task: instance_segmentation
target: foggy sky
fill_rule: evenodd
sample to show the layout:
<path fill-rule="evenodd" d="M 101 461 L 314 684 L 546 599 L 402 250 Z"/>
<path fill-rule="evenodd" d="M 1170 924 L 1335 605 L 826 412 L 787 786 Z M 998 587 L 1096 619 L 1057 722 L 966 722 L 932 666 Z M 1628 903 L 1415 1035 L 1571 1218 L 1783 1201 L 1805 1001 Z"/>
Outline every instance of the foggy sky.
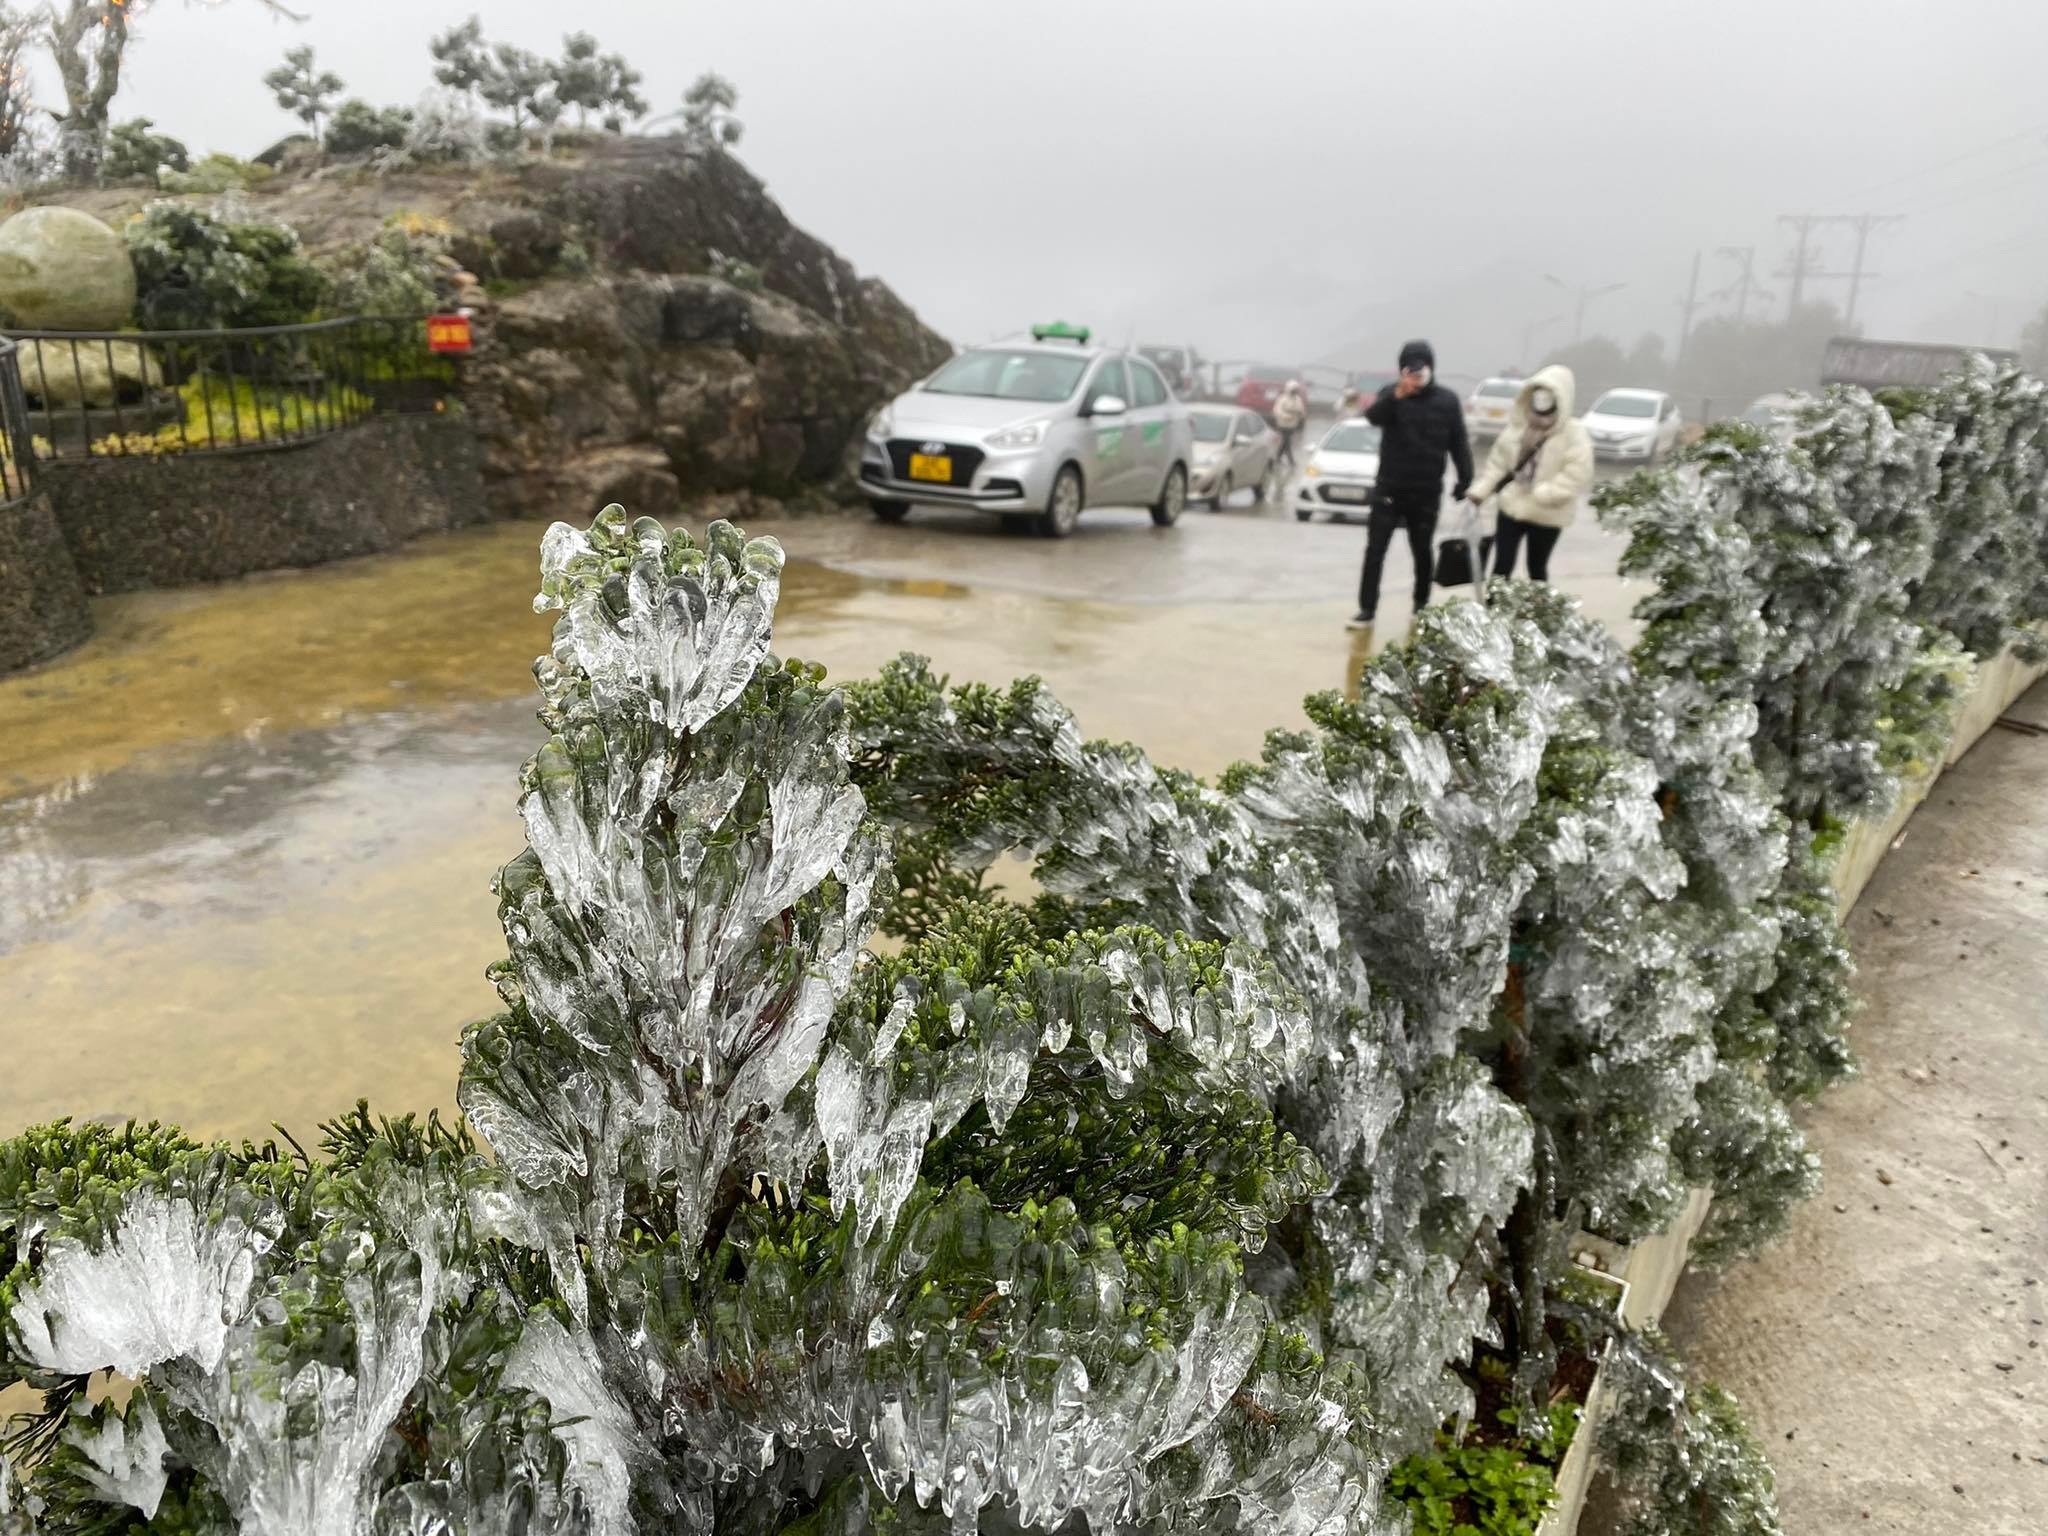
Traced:
<path fill-rule="evenodd" d="M 1901 213 L 1907 222 L 1875 236 L 1861 316 L 1870 334 L 2008 345 L 2048 297 L 2048 104 L 2040 99 L 2048 7 L 2028 0 L 1551 0 L 1546 5 L 1434 0 L 729 0 L 293 0 L 304 25 L 267 20 L 249 0 L 207 6 L 162 0 L 140 21 L 115 118 L 146 115 L 193 147 L 251 154 L 294 127 L 259 81 L 287 47 L 309 42 L 357 95 L 409 104 L 431 84 L 427 39 L 476 10 L 491 37 L 553 54 L 565 29 L 586 28 L 635 61 L 659 112 L 707 67 L 736 81 L 747 135 L 740 151 L 795 220 L 889 283 L 950 338 L 970 342 L 1056 316 L 1148 340 L 1190 340 L 1213 356 L 1372 361 L 1409 333 L 1436 339 L 1445 373 L 1481 373 L 1518 359 L 1524 325 L 1563 314 L 1536 346 L 1569 340 L 1571 301 L 1542 280 L 1629 286 L 1591 306 L 1588 327 L 1628 342 L 1651 328 L 1673 341 L 1693 253 L 1704 249 L 1702 298 L 1733 276 L 1716 246 L 1756 245 L 1764 272 L 1784 259 L 1783 213 Z M 1849 259 L 1849 240 L 1837 233 L 1823 247 L 1830 271 Z"/>

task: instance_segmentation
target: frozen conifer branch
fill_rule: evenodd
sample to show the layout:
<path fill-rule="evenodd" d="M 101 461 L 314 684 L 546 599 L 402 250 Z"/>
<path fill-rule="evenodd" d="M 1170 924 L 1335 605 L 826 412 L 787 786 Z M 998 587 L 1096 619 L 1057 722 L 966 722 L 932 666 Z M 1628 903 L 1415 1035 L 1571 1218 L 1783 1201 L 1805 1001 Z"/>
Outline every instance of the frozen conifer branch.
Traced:
<path fill-rule="evenodd" d="M 2048 604 L 2048 410 L 2034 381 L 1982 368 L 1919 400 L 1829 396 L 1783 447 L 1736 428 L 1609 497 L 1650 595 L 1628 654 L 1555 593 L 1516 587 L 1431 612 L 1414 638 L 1212 785 L 1085 737 L 1041 684 L 952 690 L 914 659 L 843 695 L 769 650 L 781 552 L 717 524 L 699 541 L 613 512 L 547 537 L 541 604 L 560 615 L 539 678 L 547 738 L 520 781 L 529 848 L 500 874 L 505 1011 L 466 1037 L 462 1127 L 351 1115 L 329 1125 L 318 1156 L 59 1123 L 0 1143 L 0 1384 L 31 1382 L 43 1406 L 7 1432 L 0 1532 L 249 1532 L 906 1532 L 1379 1533 L 1383 1469 L 1463 1407 L 1474 1339 L 1513 1346 L 1525 1389 L 1541 1379 L 1561 1241 L 1581 1221 L 1626 1238 L 1655 1226 L 1690 1182 L 1717 1193 L 1705 1247 L 1724 1258 L 1766 1239 L 1818 1175 L 1788 1111 L 1847 1071 L 1848 968 L 1826 867 L 1841 818 L 1872 812 L 1941 747 L 1972 661 L 2035 644 Z M 1637 1349 L 1627 1387 L 1646 1435 L 1623 1455 L 1641 1531 L 1770 1528 L 1768 1485 L 1725 1404 Z M 1010 906 L 985 876 L 1004 850 L 1032 857 L 1045 895 Z M 88 1391 L 115 1368 L 137 1382 L 124 1408 Z M 879 925 L 911 942 L 884 956 L 868 944 Z"/>
<path fill-rule="evenodd" d="M 842 703 L 817 672 L 768 652 L 781 553 L 716 524 L 701 543 L 611 511 L 585 534 L 558 526 L 545 545 L 542 604 L 559 612 L 553 651 L 537 665 L 548 737 L 521 779 L 530 848 L 498 880 L 509 959 L 494 971 L 507 1011 L 468 1033 L 460 1099 L 493 1153 L 435 1123 L 337 1121 L 317 1163 L 259 1148 L 200 1147 L 160 1131 L 45 1130 L 0 1146 L 0 1236 L 21 1259 L 7 1283 L 8 1370 L 50 1394 L 20 1441 L 33 1490 L 8 1484 L 9 1518 L 77 1530 L 123 1504 L 185 1530 L 776 1531 L 796 1522 L 1053 1529 L 1377 1532 L 1379 1460 L 1364 1398 L 1247 1284 L 1246 1263 L 1330 1178 L 1267 1104 L 1313 1046 L 1303 999 L 1256 947 L 1120 925 L 1054 936 L 1002 907 L 956 907 L 906 952 L 883 960 L 864 950 L 886 846 L 850 779 Z M 84 1406 L 88 1379 L 114 1368 L 140 1383 L 126 1410 Z"/>

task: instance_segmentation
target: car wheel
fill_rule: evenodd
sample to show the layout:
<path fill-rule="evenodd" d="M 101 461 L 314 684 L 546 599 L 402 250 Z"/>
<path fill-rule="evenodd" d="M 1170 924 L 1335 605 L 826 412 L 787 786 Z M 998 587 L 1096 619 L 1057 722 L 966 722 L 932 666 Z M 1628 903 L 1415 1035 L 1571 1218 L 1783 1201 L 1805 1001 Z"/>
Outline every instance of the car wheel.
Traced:
<path fill-rule="evenodd" d="M 1045 512 L 1038 519 L 1038 531 L 1047 538 L 1064 538 L 1074 530 L 1083 508 L 1084 492 L 1080 472 L 1073 464 L 1062 466 L 1056 477 Z"/>
<path fill-rule="evenodd" d="M 910 508 L 907 503 L 898 501 L 874 501 L 870 503 L 871 510 L 877 519 L 887 524 L 900 524 L 907 518 Z"/>
<path fill-rule="evenodd" d="M 1211 512 L 1219 513 L 1223 510 L 1229 499 L 1234 494 L 1235 486 L 1233 476 L 1226 474 L 1218 490 L 1210 502 Z"/>
<path fill-rule="evenodd" d="M 1170 468 L 1158 500 L 1150 509 L 1152 520 L 1156 526 L 1169 527 L 1176 523 L 1185 507 L 1187 487 L 1186 470 L 1176 463 Z"/>

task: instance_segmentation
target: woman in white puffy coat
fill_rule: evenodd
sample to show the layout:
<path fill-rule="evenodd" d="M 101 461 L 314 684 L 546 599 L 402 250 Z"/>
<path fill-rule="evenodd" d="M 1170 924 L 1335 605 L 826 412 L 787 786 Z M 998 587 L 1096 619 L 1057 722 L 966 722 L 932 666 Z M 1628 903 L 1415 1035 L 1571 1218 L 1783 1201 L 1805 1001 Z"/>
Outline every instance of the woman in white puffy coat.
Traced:
<path fill-rule="evenodd" d="M 1554 365 L 1542 369 L 1523 384 L 1507 427 L 1496 440 L 1483 470 L 1475 479 L 1471 498 L 1476 505 L 1498 493 L 1499 513 L 1495 537 L 1493 575 L 1500 578 L 1512 574 L 1520 548 L 1526 543 L 1528 574 L 1535 581 L 1548 581 L 1549 557 L 1563 531 L 1584 505 L 1593 479 L 1595 454 L 1585 426 L 1572 415 L 1576 381 L 1569 367 Z"/>

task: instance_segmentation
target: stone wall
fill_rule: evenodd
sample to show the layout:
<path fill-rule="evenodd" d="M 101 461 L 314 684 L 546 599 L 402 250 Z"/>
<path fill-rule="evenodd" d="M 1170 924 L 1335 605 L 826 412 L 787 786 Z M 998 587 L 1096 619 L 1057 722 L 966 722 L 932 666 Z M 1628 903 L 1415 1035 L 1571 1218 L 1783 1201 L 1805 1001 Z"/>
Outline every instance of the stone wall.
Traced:
<path fill-rule="evenodd" d="M 22 501 L 0 508 L 0 674 L 50 658 L 85 640 L 92 626 L 85 594 L 46 492 L 39 490 Z"/>
<path fill-rule="evenodd" d="M 299 445 L 225 453 L 45 463 L 40 478 L 85 593 L 100 594 L 218 581 L 268 569 L 298 567 L 387 550 L 420 534 L 487 521 L 474 433 L 462 418 L 393 415 Z"/>

